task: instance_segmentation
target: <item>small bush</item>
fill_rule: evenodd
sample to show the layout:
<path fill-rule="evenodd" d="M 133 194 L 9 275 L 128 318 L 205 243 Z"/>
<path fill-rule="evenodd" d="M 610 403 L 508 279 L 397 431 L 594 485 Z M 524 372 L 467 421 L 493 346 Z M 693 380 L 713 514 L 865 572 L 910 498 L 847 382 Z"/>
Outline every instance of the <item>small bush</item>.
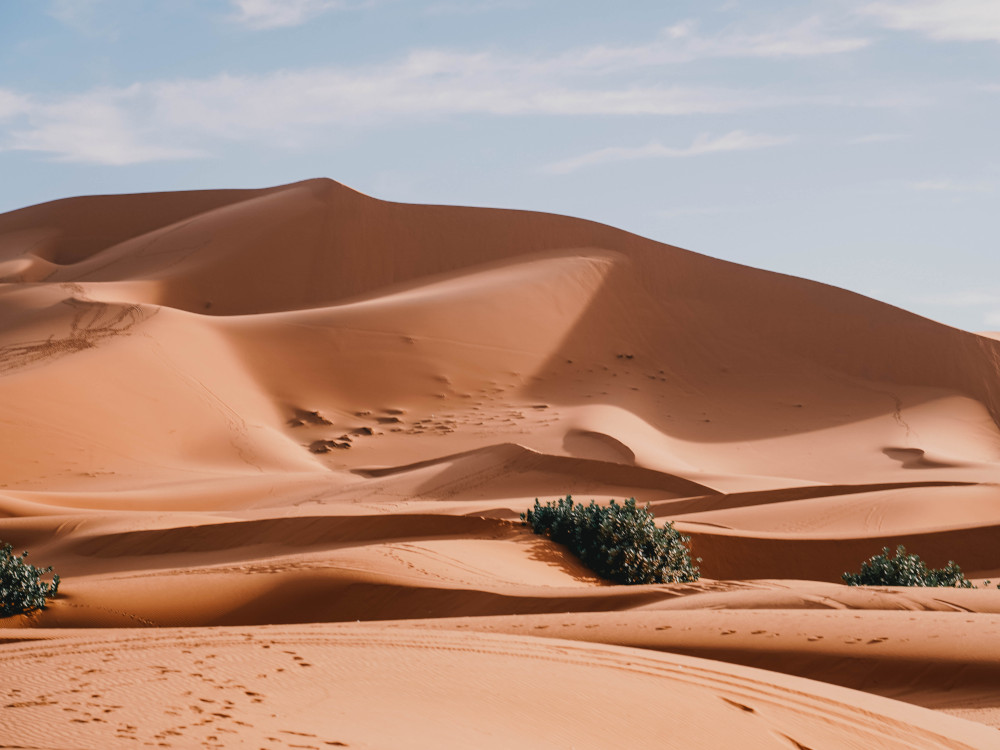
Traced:
<path fill-rule="evenodd" d="M 592 500 L 588 506 L 574 503 L 570 495 L 553 503 L 542 504 L 536 499 L 533 509 L 521 514 L 521 520 L 538 534 L 548 535 L 553 541 L 566 545 L 588 567 L 603 578 L 622 584 L 640 584 L 696 581 L 699 577 L 699 569 L 692 563 L 687 545 L 689 538 L 677 532 L 669 521 L 663 528 L 657 528 L 648 507 L 638 509 L 634 499 L 629 499 L 619 506 L 613 499 L 609 506 L 601 506 Z"/>
<path fill-rule="evenodd" d="M 51 567 L 41 569 L 26 563 L 27 551 L 18 556 L 12 553 L 13 547 L 9 544 L 0 544 L 0 617 L 7 617 L 45 608 L 45 599 L 56 595 L 59 583 L 59 575 L 53 575 L 52 583 L 48 584 L 40 580 L 42 576 L 52 571 Z"/>
<path fill-rule="evenodd" d="M 896 556 L 892 558 L 888 547 L 884 547 L 881 555 L 874 556 L 862 564 L 860 573 L 853 574 L 845 572 L 842 577 L 846 584 L 852 586 L 901 586 L 973 588 L 972 583 L 965 578 L 959 566 L 951 561 L 942 569 L 929 569 L 916 554 L 907 554 L 905 548 L 901 545 L 896 548 Z"/>

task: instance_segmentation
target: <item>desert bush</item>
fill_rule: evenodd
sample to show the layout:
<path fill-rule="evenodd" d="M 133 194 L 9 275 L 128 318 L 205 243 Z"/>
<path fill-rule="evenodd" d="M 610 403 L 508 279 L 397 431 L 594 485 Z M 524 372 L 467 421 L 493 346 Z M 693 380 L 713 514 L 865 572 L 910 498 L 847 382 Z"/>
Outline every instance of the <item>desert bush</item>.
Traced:
<path fill-rule="evenodd" d="M 52 571 L 51 567 L 41 569 L 25 562 L 28 553 L 24 551 L 20 556 L 14 555 L 12 545 L 0 543 L 0 617 L 6 617 L 45 608 L 46 597 L 56 596 L 59 583 L 59 575 L 53 575 L 51 584 L 42 581 L 42 576 Z"/>
<path fill-rule="evenodd" d="M 689 538 L 679 533 L 669 521 L 659 529 L 647 507 L 637 507 L 634 498 L 626 500 L 621 506 L 613 500 L 607 507 L 592 501 L 586 506 L 574 502 L 570 495 L 556 502 L 543 505 L 536 499 L 533 509 L 521 514 L 521 520 L 536 533 L 549 536 L 553 541 L 566 545 L 588 567 L 603 578 L 622 584 L 666 583 L 696 581 L 699 576 L 699 568 L 692 563 L 688 547 Z"/>
<path fill-rule="evenodd" d="M 852 586 L 900 586 L 973 588 L 973 584 L 965 578 L 960 567 L 951 561 L 942 569 L 929 569 L 923 561 L 915 554 L 907 554 L 905 548 L 901 545 L 896 548 L 895 557 L 890 557 L 889 547 L 883 547 L 882 554 L 874 556 L 862 564 L 860 573 L 845 573 L 841 576 L 846 584 Z"/>

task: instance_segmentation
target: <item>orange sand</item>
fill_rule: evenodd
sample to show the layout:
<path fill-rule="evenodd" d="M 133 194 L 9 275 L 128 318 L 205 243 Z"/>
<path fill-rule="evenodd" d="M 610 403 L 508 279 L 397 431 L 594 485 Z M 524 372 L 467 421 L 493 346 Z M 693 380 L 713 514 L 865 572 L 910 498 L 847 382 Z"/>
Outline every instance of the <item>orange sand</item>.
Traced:
<path fill-rule="evenodd" d="M 5 679 L 0 704 L 0 747 L 588 747 L 651 746 L 781 748 L 1000 748 L 1000 590 L 864 590 L 839 586 L 839 575 L 886 546 L 904 544 L 934 566 L 955 558 L 971 579 L 1000 578 L 1000 341 L 950 328 L 843 290 L 708 258 L 580 219 L 516 211 L 393 204 L 369 198 L 325 179 L 270 189 L 73 198 L 0 215 L 0 536 L 64 577 L 60 597 L 43 613 L 0 621 Z M 569 494 L 581 500 L 635 497 L 690 536 L 704 576 L 697 584 L 620 587 L 598 581 L 563 549 L 521 527 L 516 518 L 531 502 Z"/>

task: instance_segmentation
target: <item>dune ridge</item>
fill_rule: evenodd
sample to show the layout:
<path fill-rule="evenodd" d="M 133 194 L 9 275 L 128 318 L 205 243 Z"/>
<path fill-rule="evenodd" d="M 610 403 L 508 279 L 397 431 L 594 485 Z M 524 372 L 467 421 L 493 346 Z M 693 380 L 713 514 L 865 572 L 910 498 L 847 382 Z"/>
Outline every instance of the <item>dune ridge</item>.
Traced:
<path fill-rule="evenodd" d="M 389 746 L 401 740 L 380 717 L 385 705 L 414 722 L 409 745 L 539 746 L 649 744 L 682 721 L 685 746 L 807 747 L 956 747 L 997 747 L 1000 701 L 995 695 L 1000 590 L 850 590 L 838 580 L 884 546 L 905 545 L 935 567 L 956 559 L 971 579 L 999 578 L 1000 343 L 834 287 L 721 261 L 582 219 L 522 211 L 389 203 L 322 179 L 271 188 L 69 198 L 0 215 L 0 463 L 0 537 L 62 575 L 61 593 L 46 611 L 0 621 L 0 652 L 12 677 L 0 714 L 0 744 L 216 746 Z M 600 581 L 560 547 L 529 532 L 517 519 L 534 502 L 568 494 L 583 502 L 633 497 L 689 536 L 704 577 L 694 584 L 618 587 Z M 124 691 L 126 663 L 160 680 L 142 708 Z M 672 710 L 646 724 L 622 721 L 627 707 L 648 700 Z M 327 715 L 304 715 L 318 673 L 329 687 Z M 61 673 L 86 681 L 101 698 L 91 706 L 59 683 Z M 442 701 L 460 705 L 467 720 L 441 710 Z"/>

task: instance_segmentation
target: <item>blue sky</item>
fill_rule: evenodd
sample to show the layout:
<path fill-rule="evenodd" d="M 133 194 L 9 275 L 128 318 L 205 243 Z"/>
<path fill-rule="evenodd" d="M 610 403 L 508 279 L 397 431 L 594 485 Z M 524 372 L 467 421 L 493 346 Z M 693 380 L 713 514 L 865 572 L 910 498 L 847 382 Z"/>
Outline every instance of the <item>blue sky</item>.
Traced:
<path fill-rule="evenodd" d="M 263 187 L 323 175 L 389 200 L 534 209 L 581 216 L 720 258 L 836 284 L 968 330 L 1000 330 L 1000 145 L 1000 0 L 735 0 L 598 2 L 579 0 L 0 0 L 0 212 L 69 195 L 230 187 Z"/>

